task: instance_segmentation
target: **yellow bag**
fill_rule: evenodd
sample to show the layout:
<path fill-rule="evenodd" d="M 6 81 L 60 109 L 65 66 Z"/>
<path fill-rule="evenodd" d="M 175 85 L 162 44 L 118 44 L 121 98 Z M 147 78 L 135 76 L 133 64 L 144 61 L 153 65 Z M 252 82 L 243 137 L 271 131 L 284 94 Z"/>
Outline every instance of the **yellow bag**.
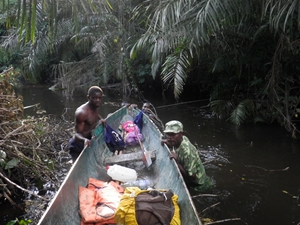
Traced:
<path fill-rule="evenodd" d="M 114 218 L 117 225 L 137 225 L 141 224 L 146 225 L 160 224 L 181 225 L 180 216 L 180 210 L 178 204 L 178 196 L 173 193 L 172 190 L 157 189 L 147 190 L 141 190 L 137 187 L 127 187 L 121 199 Z"/>

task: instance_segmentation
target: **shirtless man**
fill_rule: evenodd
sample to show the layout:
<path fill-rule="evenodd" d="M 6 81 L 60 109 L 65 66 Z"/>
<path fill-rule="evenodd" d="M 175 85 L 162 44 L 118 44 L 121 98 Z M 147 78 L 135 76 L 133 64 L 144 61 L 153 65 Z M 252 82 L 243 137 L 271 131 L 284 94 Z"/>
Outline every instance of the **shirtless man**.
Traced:
<path fill-rule="evenodd" d="M 72 156 L 73 161 L 75 161 L 84 148 L 86 146 L 90 146 L 92 135 L 92 130 L 100 123 L 105 123 L 105 121 L 98 112 L 98 108 L 100 107 L 102 100 L 103 92 L 101 88 L 97 86 L 92 86 L 88 91 L 87 97 L 88 101 L 77 108 L 75 112 L 75 135 L 70 140 L 68 146 L 70 155 Z"/>

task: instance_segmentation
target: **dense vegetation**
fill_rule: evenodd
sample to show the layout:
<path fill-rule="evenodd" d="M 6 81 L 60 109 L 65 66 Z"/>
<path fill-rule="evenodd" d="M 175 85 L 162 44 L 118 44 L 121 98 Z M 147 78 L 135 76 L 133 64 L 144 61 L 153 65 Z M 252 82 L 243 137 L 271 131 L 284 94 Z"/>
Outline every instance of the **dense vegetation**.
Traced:
<path fill-rule="evenodd" d="M 298 118 L 299 90 L 299 42 L 300 0 L 203 0 L 199 1 L 187 0 L 181 1 L 159 0 L 146 1 L 134 0 L 103 0 L 98 1 L 64 0 L 53 1 L 49 0 L 2 0 L 1 22 L 2 33 L 0 65 L 3 71 L 10 65 L 19 71 L 23 82 L 36 83 L 47 82 L 64 89 L 67 95 L 72 95 L 76 87 L 97 84 L 101 85 L 121 83 L 123 95 L 129 95 L 134 91 L 152 91 L 159 88 L 164 98 L 170 97 L 171 92 L 177 101 L 190 94 L 198 98 L 210 98 L 210 105 L 216 116 L 239 124 L 247 122 L 279 123 L 296 138 L 299 131 L 294 121 Z"/>
<path fill-rule="evenodd" d="M 44 115 L 44 110 L 38 110 L 36 107 L 36 116 L 23 116 L 24 109 L 22 96 L 16 96 L 13 85 L 16 74 L 14 70 L 11 68 L 0 74 L 0 203 L 2 210 L 6 207 L 5 202 L 9 203 L 10 212 L 13 211 L 23 212 L 25 219 L 8 221 L 1 221 L 1 224 L 8 222 L 7 225 L 20 224 L 26 225 L 32 221 L 38 221 L 49 202 L 58 189 L 71 165 L 71 156 L 68 154 L 66 146 L 69 138 L 72 134 L 74 127 L 73 122 L 64 120 L 52 115 Z"/>

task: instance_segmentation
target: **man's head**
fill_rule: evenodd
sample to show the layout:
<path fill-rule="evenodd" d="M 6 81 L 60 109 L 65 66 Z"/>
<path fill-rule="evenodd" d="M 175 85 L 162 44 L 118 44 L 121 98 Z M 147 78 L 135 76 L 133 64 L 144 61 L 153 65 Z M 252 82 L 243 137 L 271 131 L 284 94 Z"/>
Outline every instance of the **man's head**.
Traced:
<path fill-rule="evenodd" d="M 182 141 L 183 135 L 183 126 L 181 122 L 176 120 L 171 120 L 173 121 L 169 121 L 165 126 L 164 133 L 167 139 L 167 145 L 171 147 L 179 147 Z"/>
<path fill-rule="evenodd" d="M 101 88 L 97 86 L 93 86 L 89 88 L 87 97 L 89 101 L 89 102 L 92 106 L 99 107 L 101 103 L 103 94 L 103 92 Z"/>
<path fill-rule="evenodd" d="M 100 92 L 103 96 L 103 91 L 100 87 L 96 86 L 93 86 L 89 88 L 88 93 L 87 95 L 90 96 L 94 94 L 95 93 Z"/>
<path fill-rule="evenodd" d="M 151 106 L 151 103 L 149 102 L 145 102 L 142 107 L 142 110 L 146 111 L 145 112 L 149 110 Z"/>

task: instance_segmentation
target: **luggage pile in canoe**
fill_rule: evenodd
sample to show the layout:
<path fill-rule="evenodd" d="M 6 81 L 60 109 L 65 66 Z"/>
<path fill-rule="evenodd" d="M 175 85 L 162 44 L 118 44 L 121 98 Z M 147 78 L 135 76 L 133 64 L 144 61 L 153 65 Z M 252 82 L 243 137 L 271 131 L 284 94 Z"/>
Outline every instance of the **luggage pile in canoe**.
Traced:
<path fill-rule="evenodd" d="M 166 224 L 175 225 L 180 225 L 180 212 L 178 204 L 178 196 L 174 194 L 171 190 L 154 189 L 142 190 L 137 187 L 127 187 L 124 193 L 124 189 L 114 181 L 106 182 L 90 178 L 87 187 L 79 186 L 79 213 L 81 217 L 81 225 L 90 225 L 88 224 L 105 225 L 109 224 L 152 225 Z"/>
<path fill-rule="evenodd" d="M 39 222 L 39 224 L 73 224 L 79 225 L 81 222 L 79 197 L 78 193 L 79 187 L 86 187 L 90 179 L 94 179 L 105 183 L 105 185 L 113 181 L 111 177 L 107 174 L 107 166 L 116 164 L 122 166 L 134 169 L 137 173 L 137 180 L 146 180 L 151 181 L 152 188 L 156 189 L 161 193 L 151 197 L 164 198 L 164 194 L 172 195 L 171 199 L 177 198 L 175 205 L 178 203 L 178 216 L 182 224 L 186 224 L 201 225 L 198 215 L 188 190 L 177 166 L 175 162 L 169 159 L 170 152 L 167 146 L 162 146 L 160 141 L 161 135 L 158 129 L 148 117 L 144 115 L 143 120 L 143 127 L 141 131 L 143 138 L 140 143 L 126 148 L 124 154 L 118 155 L 113 155 L 106 143 L 104 136 L 105 134 L 103 125 L 99 125 L 93 132 L 94 136 L 91 147 L 85 149 L 74 163 L 60 188 Z M 118 130 L 124 116 L 129 114 L 133 119 L 141 112 L 137 110 L 124 107 L 109 115 L 107 119 L 107 124 L 115 130 Z M 122 199 L 131 195 L 133 190 L 140 193 L 149 192 L 136 187 L 126 187 L 119 202 L 121 206 Z M 145 165 L 142 158 L 146 153 L 151 160 L 151 165 Z M 124 222 L 124 216 L 119 213 L 117 218 Z M 144 206 L 135 206 L 140 209 Z M 133 199 L 138 199 L 136 194 Z M 128 201 L 131 199 L 126 199 L 123 201 Z M 130 224 L 129 222 L 124 224 Z"/>

